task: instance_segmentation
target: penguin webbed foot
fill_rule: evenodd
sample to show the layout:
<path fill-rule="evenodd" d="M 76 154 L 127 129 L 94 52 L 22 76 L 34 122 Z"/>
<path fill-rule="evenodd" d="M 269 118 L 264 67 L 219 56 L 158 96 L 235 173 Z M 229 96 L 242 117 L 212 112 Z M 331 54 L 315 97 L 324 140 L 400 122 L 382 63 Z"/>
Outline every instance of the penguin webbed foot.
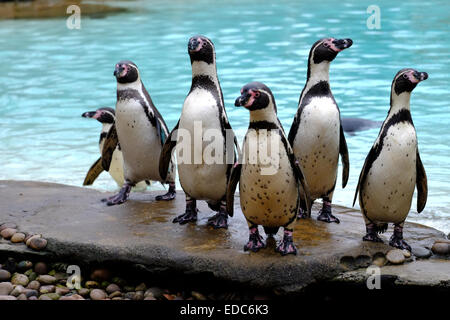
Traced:
<path fill-rule="evenodd" d="M 198 209 L 196 208 L 187 208 L 185 213 L 178 216 L 171 222 L 175 223 L 179 223 L 181 225 L 191 222 L 196 222 L 197 220 L 197 215 Z"/>
<path fill-rule="evenodd" d="M 105 203 L 109 206 L 118 205 L 123 203 L 126 202 L 129 196 L 132 186 L 131 184 L 125 183 L 118 193 L 115 195 L 111 197 L 104 199 L 102 199 L 102 202 L 107 202 Z"/>
<path fill-rule="evenodd" d="M 167 193 L 163 195 L 159 195 L 155 197 L 155 200 L 158 201 L 167 201 L 174 200 L 176 197 L 176 192 L 174 184 L 173 186 L 171 185 Z"/>
<path fill-rule="evenodd" d="M 411 249 L 410 245 L 406 243 L 403 239 L 403 227 L 396 225 L 394 225 L 394 232 L 391 237 L 389 243 L 390 246 L 400 249 L 405 249 L 411 252 Z"/>
<path fill-rule="evenodd" d="M 305 210 L 301 208 L 300 207 L 297 218 L 300 219 L 307 219 L 311 217 L 308 214 L 307 210 Z"/>
<path fill-rule="evenodd" d="M 249 239 L 248 243 L 244 246 L 244 251 L 249 251 L 256 252 L 263 248 L 267 247 L 266 246 L 262 237 L 259 233 L 257 226 L 254 226 L 249 229 Z"/>
<path fill-rule="evenodd" d="M 319 211 L 319 215 L 317 218 L 317 220 L 324 222 L 331 223 L 335 223 L 339 224 L 340 222 L 340 220 L 332 214 L 332 211 L 331 204 L 329 205 L 324 205 L 323 208 Z"/>
<path fill-rule="evenodd" d="M 283 256 L 284 256 L 288 254 L 292 254 L 296 255 L 297 253 L 297 249 L 293 241 L 293 231 L 291 230 L 284 230 L 284 235 L 282 240 L 276 248 L 275 251 L 279 253 Z"/>
<path fill-rule="evenodd" d="M 226 228 L 224 229 L 228 228 L 228 215 L 226 212 L 222 212 L 222 210 L 220 210 L 220 211 L 208 219 L 208 223 L 207 224 L 208 226 L 212 226 L 215 229 Z"/>
<path fill-rule="evenodd" d="M 378 233 L 368 233 L 363 237 L 363 241 L 367 241 L 383 243 L 383 240 L 376 234 Z"/>

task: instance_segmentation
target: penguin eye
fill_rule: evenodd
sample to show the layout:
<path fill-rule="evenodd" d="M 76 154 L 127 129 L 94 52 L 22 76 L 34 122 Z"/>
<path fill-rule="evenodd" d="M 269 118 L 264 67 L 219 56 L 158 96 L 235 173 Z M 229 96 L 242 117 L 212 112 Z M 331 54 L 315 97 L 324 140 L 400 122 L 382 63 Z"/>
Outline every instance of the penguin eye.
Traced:
<path fill-rule="evenodd" d="M 406 73 L 401 76 L 405 79 L 408 79 L 408 75 Z"/>
<path fill-rule="evenodd" d="M 324 42 L 323 45 L 328 48 L 329 47 L 329 43 L 328 42 Z"/>
<path fill-rule="evenodd" d="M 260 96 L 260 92 L 259 91 L 255 91 L 254 96 L 255 98 L 259 98 Z"/>

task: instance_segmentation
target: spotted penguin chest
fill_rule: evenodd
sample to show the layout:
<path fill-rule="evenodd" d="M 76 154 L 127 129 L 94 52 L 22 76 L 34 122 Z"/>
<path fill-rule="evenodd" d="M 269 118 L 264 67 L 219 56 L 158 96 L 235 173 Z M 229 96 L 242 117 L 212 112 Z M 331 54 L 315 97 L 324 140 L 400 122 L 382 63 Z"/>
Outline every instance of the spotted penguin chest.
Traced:
<path fill-rule="evenodd" d="M 261 152 L 265 152 L 265 147 L 259 140 L 257 154 L 251 154 L 251 148 L 248 147 L 249 139 L 247 134 L 244 146 L 244 163 L 242 168 L 239 187 L 240 189 L 240 201 L 242 210 L 246 218 L 251 223 L 271 227 L 284 226 L 292 222 L 296 215 L 297 209 L 298 192 L 297 191 L 298 186 L 285 149 L 281 141 L 275 151 L 279 154 L 271 152 L 270 147 L 267 153 L 271 158 L 270 162 L 265 160 L 265 155 L 261 155 Z M 279 134 L 275 134 L 279 138 Z"/>
<path fill-rule="evenodd" d="M 151 122 L 149 117 L 153 117 L 152 111 L 148 108 L 148 116 L 139 101 L 132 99 L 118 101 L 116 107 L 116 125 L 119 141 L 122 151 L 124 166 L 124 178 L 136 183 L 142 180 L 160 180 L 158 166 L 160 153 L 162 148 L 160 138 L 156 128 Z"/>
<path fill-rule="evenodd" d="M 334 188 L 336 180 L 337 174 L 339 151 L 340 127 L 340 120 L 339 111 L 333 100 L 328 97 L 312 99 L 310 103 L 304 107 L 301 116 L 299 128 L 294 140 L 293 147 L 294 153 L 300 164 L 310 189 L 311 197 L 315 199 L 327 196 Z"/>
<path fill-rule="evenodd" d="M 409 212 L 410 208 L 416 181 L 416 153 L 417 147 L 416 134 L 413 126 L 405 123 L 401 123 L 391 127 L 384 138 L 382 148 L 377 158 L 373 163 L 362 186 L 361 190 L 360 201 L 368 218 L 375 222 L 389 222 L 398 223 L 405 220 Z"/>
<path fill-rule="evenodd" d="M 221 127 L 220 114 L 217 102 L 214 97 L 208 90 L 200 89 L 195 89 L 188 96 L 185 101 L 179 123 L 177 153 L 178 170 L 180 183 L 184 191 L 194 199 L 213 200 L 217 201 L 222 199 L 226 193 L 227 179 L 227 165 L 225 156 L 224 137 Z"/>

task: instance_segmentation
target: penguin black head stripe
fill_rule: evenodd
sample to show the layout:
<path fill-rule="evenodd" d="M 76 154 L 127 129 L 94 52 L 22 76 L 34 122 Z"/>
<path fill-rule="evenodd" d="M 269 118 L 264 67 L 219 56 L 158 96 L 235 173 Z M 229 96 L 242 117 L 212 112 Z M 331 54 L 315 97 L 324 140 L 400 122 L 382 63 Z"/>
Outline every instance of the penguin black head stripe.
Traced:
<path fill-rule="evenodd" d="M 114 75 L 119 83 L 125 84 L 126 83 L 132 83 L 138 80 L 139 78 L 139 72 L 137 66 L 133 62 L 126 60 L 125 60 L 118 62 L 115 66 Z"/>
<path fill-rule="evenodd" d="M 204 36 L 200 35 L 197 35 L 190 38 L 188 44 L 188 52 L 190 56 L 191 64 L 195 61 L 202 61 L 208 64 L 212 64 L 214 61 L 214 57 L 215 51 L 214 46 L 211 40 Z"/>
<path fill-rule="evenodd" d="M 342 39 L 328 38 L 324 38 L 314 43 L 310 51 L 310 60 L 312 57 L 315 64 L 322 63 L 320 62 L 325 61 L 332 62 L 339 52 L 352 46 L 353 42 L 351 39 Z"/>
<path fill-rule="evenodd" d="M 82 113 L 82 117 L 95 119 L 102 123 L 109 124 L 111 124 L 115 122 L 115 113 L 114 109 L 107 107 L 102 107 L 104 108 L 100 108 L 95 111 L 90 111 Z"/>
<path fill-rule="evenodd" d="M 392 85 L 392 91 L 395 91 L 395 94 L 399 95 L 404 92 L 411 92 L 415 88 L 418 83 L 428 78 L 428 74 L 425 72 L 419 72 L 416 70 L 410 68 L 406 68 L 399 71 L 394 78 Z"/>
<path fill-rule="evenodd" d="M 243 106 L 250 111 L 256 110 L 263 109 L 267 107 L 272 103 L 274 107 L 276 113 L 276 108 L 273 95 L 271 91 L 267 86 L 262 83 L 258 82 L 252 82 L 245 85 L 241 90 L 241 96 L 237 98 L 235 102 L 235 106 Z"/>

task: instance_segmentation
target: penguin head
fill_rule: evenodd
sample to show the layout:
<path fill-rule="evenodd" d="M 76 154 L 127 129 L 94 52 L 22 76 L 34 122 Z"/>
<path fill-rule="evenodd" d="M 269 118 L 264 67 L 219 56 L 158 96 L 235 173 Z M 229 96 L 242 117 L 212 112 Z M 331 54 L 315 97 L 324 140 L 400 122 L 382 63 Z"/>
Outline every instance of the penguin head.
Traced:
<path fill-rule="evenodd" d="M 429 75 L 425 72 L 420 72 L 414 69 L 410 68 L 406 68 L 399 71 L 394 78 L 392 85 L 392 92 L 396 94 L 396 95 L 400 95 L 401 93 L 406 92 L 410 93 L 415 88 L 418 83 L 427 79 Z"/>
<path fill-rule="evenodd" d="M 312 58 L 312 63 L 318 64 L 324 61 L 330 62 L 334 60 L 338 53 L 352 46 L 353 42 L 351 39 L 342 39 L 328 38 L 324 38 L 314 43 L 310 51 L 310 62 Z"/>
<path fill-rule="evenodd" d="M 202 61 L 208 64 L 214 63 L 214 59 L 215 49 L 213 44 L 211 40 L 204 36 L 200 35 L 197 35 L 190 38 L 188 44 L 188 51 L 191 61 L 191 65 L 195 61 Z"/>
<path fill-rule="evenodd" d="M 114 75 L 116 78 L 118 83 L 122 83 L 123 84 L 128 83 L 132 83 L 138 80 L 139 78 L 139 71 L 136 65 L 132 62 L 127 60 L 125 60 L 118 62 L 115 66 Z"/>
<path fill-rule="evenodd" d="M 102 123 L 103 124 L 111 124 L 115 122 L 115 113 L 114 109 L 107 107 L 102 107 L 104 108 L 100 108 L 95 111 L 90 111 L 82 113 L 82 117 L 95 119 Z"/>
<path fill-rule="evenodd" d="M 275 101 L 273 95 L 271 91 L 267 86 L 262 83 L 258 82 L 251 82 L 242 87 L 241 91 L 241 95 L 235 101 L 235 106 L 242 106 L 251 111 L 257 110 L 264 109 L 272 104 L 276 113 L 276 108 Z"/>

